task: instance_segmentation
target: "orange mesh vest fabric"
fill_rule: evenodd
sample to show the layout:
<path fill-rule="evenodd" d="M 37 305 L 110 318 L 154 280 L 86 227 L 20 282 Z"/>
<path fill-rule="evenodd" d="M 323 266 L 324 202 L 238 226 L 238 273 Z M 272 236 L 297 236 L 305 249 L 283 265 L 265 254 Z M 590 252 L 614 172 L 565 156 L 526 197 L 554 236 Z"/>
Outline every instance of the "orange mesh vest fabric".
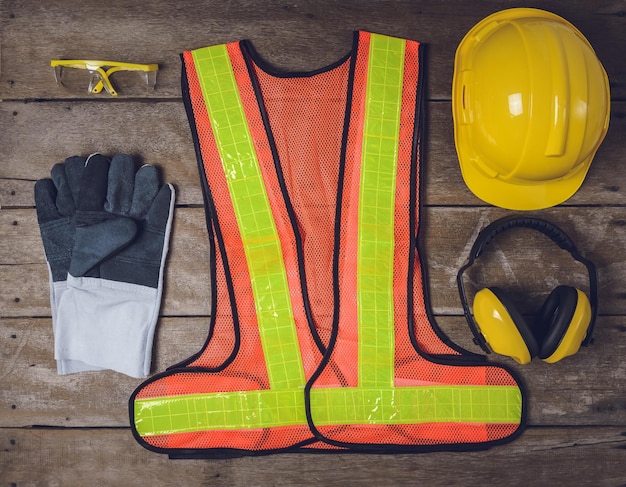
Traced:
<path fill-rule="evenodd" d="M 307 73 L 280 73 L 265 65 L 247 40 L 183 53 L 183 91 L 195 145 L 204 192 L 211 251 L 212 314 L 205 345 L 197 354 L 144 382 L 130 398 L 131 423 L 135 437 L 144 447 L 176 457 L 206 457 L 287 451 L 344 450 L 385 452 L 486 447 L 516 437 L 524 423 L 525 406 L 518 380 L 506 368 L 489 364 L 453 345 L 428 317 L 417 240 L 420 221 L 419 203 L 424 70 L 419 43 L 357 31 L 350 54 L 327 68 Z"/>

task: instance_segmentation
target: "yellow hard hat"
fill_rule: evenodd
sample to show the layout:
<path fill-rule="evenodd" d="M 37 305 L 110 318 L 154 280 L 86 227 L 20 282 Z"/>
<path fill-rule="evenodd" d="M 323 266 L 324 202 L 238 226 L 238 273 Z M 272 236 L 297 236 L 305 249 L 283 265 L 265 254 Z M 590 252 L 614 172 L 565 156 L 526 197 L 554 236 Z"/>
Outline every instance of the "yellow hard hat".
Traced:
<path fill-rule="evenodd" d="M 607 75 L 590 44 L 580 31 L 563 18 L 546 11 L 527 8 L 515 8 L 498 12 L 482 20 L 466 34 L 456 51 L 452 95 L 452 105 L 456 148 L 464 181 L 472 192 L 487 203 L 512 210 L 532 210 L 550 207 L 563 202 L 575 193 L 583 182 L 592 160 L 608 129 L 610 109 L 610 93 Z"/>

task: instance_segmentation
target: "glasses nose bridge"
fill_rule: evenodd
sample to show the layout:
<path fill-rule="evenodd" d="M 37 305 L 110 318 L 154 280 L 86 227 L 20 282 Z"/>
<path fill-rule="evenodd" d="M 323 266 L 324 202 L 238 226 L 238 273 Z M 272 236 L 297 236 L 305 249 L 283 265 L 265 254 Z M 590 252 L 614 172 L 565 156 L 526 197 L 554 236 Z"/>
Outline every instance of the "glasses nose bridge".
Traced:
<path fill-rule="evenodd" d="M 91 74 L 89 89 L 90 94 L 97 94 L 101 92 L 103 88 L 112 96 L 117 96 L 117 92 L 114 88 L 109 78 L 109 76 L 115 72 L 124 69 L 121 67 L 112 67 L 106 70 L 102 67 L 98 67 L 94 69 L 88 68 Z"/>

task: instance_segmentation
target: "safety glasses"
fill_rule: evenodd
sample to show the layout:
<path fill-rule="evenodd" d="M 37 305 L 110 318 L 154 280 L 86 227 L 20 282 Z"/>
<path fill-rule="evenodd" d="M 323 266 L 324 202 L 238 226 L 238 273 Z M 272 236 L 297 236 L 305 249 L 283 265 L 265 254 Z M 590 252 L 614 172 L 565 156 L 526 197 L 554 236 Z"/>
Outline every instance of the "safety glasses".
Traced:
<path fill-rule="evenodd" d="M 142 78 L 148 88 L 155 88 L 158 64 L 139 64 L 109 61 L 87 60 L 52 60 L 50 64 L 54 69 L 55 79 L 58 85 L 71 91 L 84 90 L 86 86 L 88 94 L 97 94 L 103 91 L 112 96 L 117 96 L 118 92 L 114 87 L 111 81 L 111 76 L 115 73 L 115 83 L 124 94 L 132 94 L 137 91 L 138 84 L 143 86 Z"/>

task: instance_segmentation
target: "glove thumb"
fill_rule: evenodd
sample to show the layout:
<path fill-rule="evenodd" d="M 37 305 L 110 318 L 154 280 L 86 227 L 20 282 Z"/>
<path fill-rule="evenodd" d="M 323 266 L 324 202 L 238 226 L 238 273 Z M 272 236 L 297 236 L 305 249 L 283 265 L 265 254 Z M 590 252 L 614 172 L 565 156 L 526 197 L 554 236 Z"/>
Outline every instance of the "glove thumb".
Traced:
<path fill-rule="evenodd" d="M 118 217 L 93 225 L 77 227 L 73 251 L 69 271 L 72 276 L 77 277 L 83 276 L 91 269 L 118 252 L 132 242 L 136 236 L 138 231 L 135 221 L 130 218 Z"/>

